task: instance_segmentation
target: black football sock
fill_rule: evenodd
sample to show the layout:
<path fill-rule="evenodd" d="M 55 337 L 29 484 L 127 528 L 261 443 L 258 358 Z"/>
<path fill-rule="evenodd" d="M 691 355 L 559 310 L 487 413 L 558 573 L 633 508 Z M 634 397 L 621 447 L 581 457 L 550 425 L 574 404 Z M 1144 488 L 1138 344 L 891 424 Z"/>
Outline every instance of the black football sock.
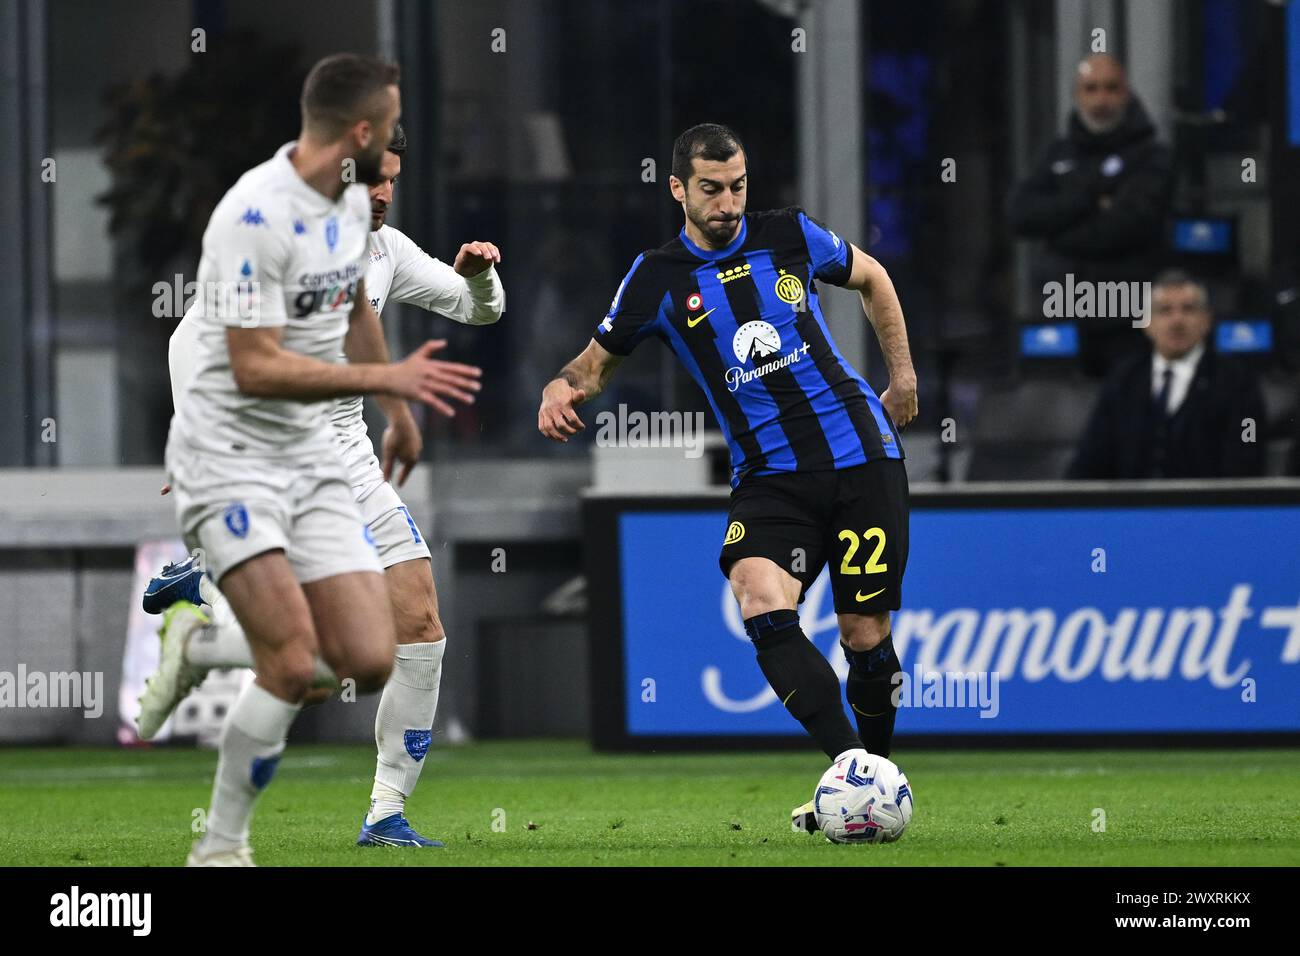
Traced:
<path fill-rule="evenodd" d="M 838 679 L 831 665 L 802 632 L 796 611 L 787 609 L 756 616 L 744 621 L 746 631 L 755 646 L 759 665 L 770 685 L 791 715 L 800 722 L 829 758 L 833 759 L 846 750 L 858 748 L 859 743 L 840 702 Z"/>
<path fill-rule="evenodd" d="M 854 713 L 862 746 L 871 753 L 886 757 L 890 754 L 897 710 L 893 699 L 894 675 L 901 671 L 901 666 L 893 645 L 892 636 L 887 636 L 880 644 L 868 651 L 854 651 L 841 641 L 841 647 L 850 666 L 846 687 L 846 697 Z"/>

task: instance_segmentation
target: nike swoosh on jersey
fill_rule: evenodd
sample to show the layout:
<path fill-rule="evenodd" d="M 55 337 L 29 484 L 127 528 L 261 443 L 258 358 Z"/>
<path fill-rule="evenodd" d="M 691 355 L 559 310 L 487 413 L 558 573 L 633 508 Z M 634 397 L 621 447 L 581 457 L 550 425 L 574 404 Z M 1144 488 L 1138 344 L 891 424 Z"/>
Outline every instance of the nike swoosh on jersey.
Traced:
<path fill-rule="evenodd" d="M 863 597 L 860 591 L 855 593 L 855 597 L 858 602 L 864 602 L 884 592 L 887 589 L 883 588 Z"/>
<path fill-rule="evenodd" d="M 693 319 L 689 317 L 687 319 L 688 328 L 694 328 L 717 308 L 714 309 L 711 309 L 707 312 L 701 314 Z"/>

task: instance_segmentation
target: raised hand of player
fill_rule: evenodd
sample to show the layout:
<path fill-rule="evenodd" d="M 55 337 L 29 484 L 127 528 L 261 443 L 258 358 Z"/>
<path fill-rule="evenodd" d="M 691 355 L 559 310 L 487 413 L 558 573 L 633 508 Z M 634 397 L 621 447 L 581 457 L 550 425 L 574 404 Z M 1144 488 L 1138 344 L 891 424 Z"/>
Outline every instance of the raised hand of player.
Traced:
<path fill-rule="evenodd" d="M 586 428 L 576 411 L 575 406 L 586 400 L 586 391 L 579 388 L 575 389 L 566 380 L 557 378 L 548 384 L 544 390 L 538 416 L 539 431 L 546 437 L 562 442 L 567 442 L 568 438 Z"/>
<path fill-rule="evenodd" d="M 894 423 L 900 430 L 906 427 L 918 414 L 917 384 L 914 378 L 908 379 L 891 379 L 890 384 L 880 396 L 881 403 L 885 407 Z"/>
<path fill-rule="evenodd" d="M 491 266 L 501 261 L 500 252 L 493 243 L 481 241 L 475 241 L 462 245 L 454 261 L 453 267 L 455 272 L 464 277 L 470 277 L 477 276 Z"/>
<path fill-rule="evenodd" d="M 433 359 L 432 354 L 446 347 L 446 340 L 432 340 L 423 344 L 404 360 L 389 366 L 389 394 L 426 404 L 447 417 L 454 417 L 456 411 L 442 397 L 473 405 L 477 391 L 481 391 L 481 369 L 475 366 Z"/>
<path fill-rule="evenodd" d="M 385 481 L 392 480 L 395 464 L 400 461 L 402 468 L 396 480 L 397 486 L 402 486 L 419 460 L 422 449 L 422 438 L 419 427 L 406 405 L 402 404 L 403 414 L 399 413 L 387 426 L 382 437 L 382 470 Z"/>

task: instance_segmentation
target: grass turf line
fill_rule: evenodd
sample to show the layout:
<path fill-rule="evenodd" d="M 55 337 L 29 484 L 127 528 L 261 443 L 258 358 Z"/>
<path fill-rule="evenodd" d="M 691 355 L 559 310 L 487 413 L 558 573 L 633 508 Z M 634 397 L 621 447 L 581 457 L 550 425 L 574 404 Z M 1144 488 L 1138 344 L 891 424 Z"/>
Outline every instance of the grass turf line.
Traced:
<path fill-rule="evenodd" d="M 258 865 L 486 865 L 1059 865 L 1230 866 L 1300 864 L 1300 751 L 922 751 L 897 755 L 916 793 L 916 816 L 901 842 L 884 846 L 833 846 L 820 837 L 790 832 L 788 810 L 809 797 L 825 762 L 820 755 L 791 753 L 599 755 L 572 741 L 517 741 L 433 749 L 407 814 L 419 831 L 448 843 L 446 849 L 422 851 L 357 847 L 353 844 L 368 802 L 374 751 L 366 746 L 290 746 L 253 819 L 252 839 Z M 181 865 L 191 842 L 194 812 L 207 806 L 216 753 L 177 748 L 146 750 L 10 748 L 0 755 L 0 865 L 80 866 Z M 1093 832 L 1096 808 L 1105 811 L 1106 832 Z"/>

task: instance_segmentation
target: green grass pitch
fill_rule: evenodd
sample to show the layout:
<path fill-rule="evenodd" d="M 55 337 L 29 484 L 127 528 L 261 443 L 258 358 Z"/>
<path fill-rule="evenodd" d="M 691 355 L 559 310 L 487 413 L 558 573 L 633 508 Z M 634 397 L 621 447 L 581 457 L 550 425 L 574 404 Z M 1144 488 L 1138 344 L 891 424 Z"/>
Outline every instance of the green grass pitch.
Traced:
<path fill-rule="evenodd" d="M 789 830 L 788 810 L 809 796 L 825 762 L 818 754 L 777 753 L 601 755 L 574 741 L 517 741 L 433 749 L 408 814 L 419 830 L 448 844 L 443 850 L 362 849 L 353 844 L 368 798 L 374 751 L 366 746 L 290 746 L 253 819 L 253 845 L 259 865 L 976 865 L 1226 865 L 1300 865 L 1300 750 L 1206 751 L 901 751 L 897 756 L 916 793 L 916 815 L 901 842 L 883 846 L 838 846 Z M 180 865 L 189 847 L 194 810 L 207 806 L 215 753 L 177 748 L 145 750 L 11 748 L 0 753 L 0 864 L 52 866 Z M 1105 832 L 1094 832 L 1098 809 L 1105 812 Z"/>

